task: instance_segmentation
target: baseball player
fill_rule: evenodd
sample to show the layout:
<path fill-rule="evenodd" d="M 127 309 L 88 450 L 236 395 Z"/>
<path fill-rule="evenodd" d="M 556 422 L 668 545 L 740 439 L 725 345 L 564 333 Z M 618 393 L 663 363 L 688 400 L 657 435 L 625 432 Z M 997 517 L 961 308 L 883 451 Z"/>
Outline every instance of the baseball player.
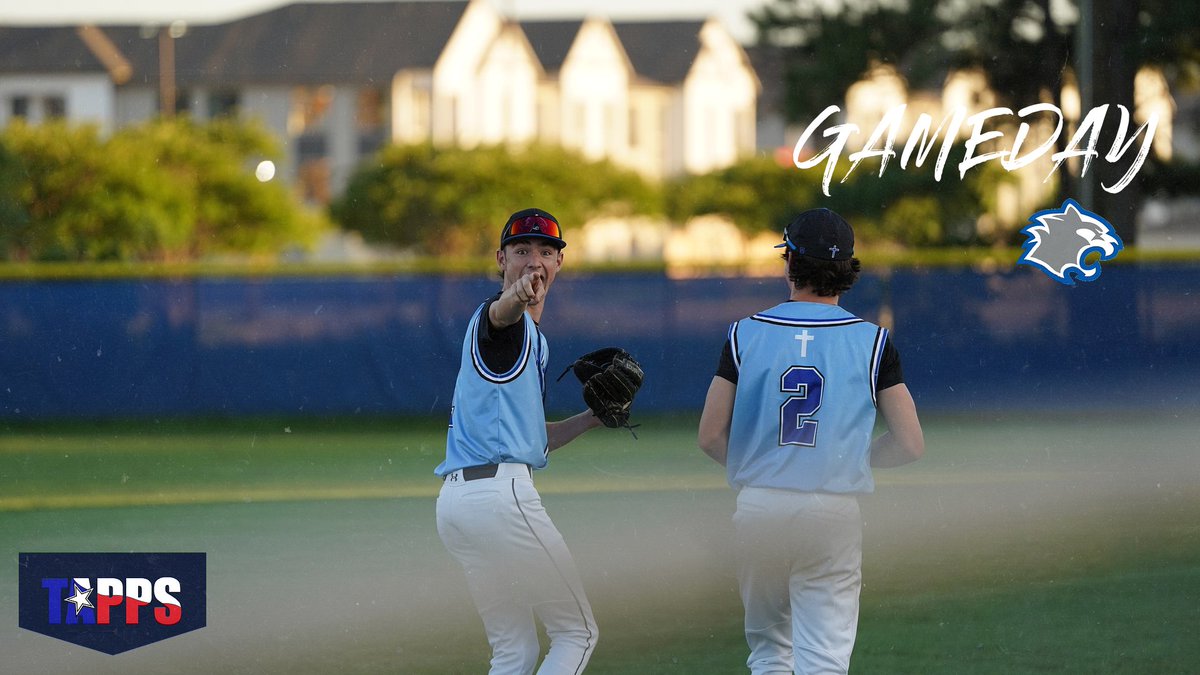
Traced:
<path fill-rule="evenodd" d="M 463 567 L 470 594 L 483 621 L 492 653 L 490 674 L 532 674 L 540 653 L 534 615 L 543 623 L 551 644 L 538 674 L 582 673 L 594 649 L 599 632 L 569 549 L 543 507 L 531 474 L 547 465 L 548 453 L 602 423 L 589 410 L 559 422 L 547 423 L 543 405 L 548 348 L 539 324 L 547 294 L 562 264 L 564 243 L 558 221 L 543 209 L 528 209 L 512 214 L 502 232 L 496 262 L 503 280 L 500 292 L 477 307 L 468 324 L 453 399 L 445 460 L 434 471 L 444 479 L 436 507 L 438 533 L 450 553 Z"/>
<path fill-rule="evenodd" d="M 728 481 L 738 493 L 734 524 L 739 586 L 745 612 L 745 633 L 750 652 L 747 663 L 752 673 L 847 673 L 856 635 L 861 581 L 861 519 L 856 495 L 873 491 L 872 467 L 899 466 L 920 458 L 924 450 L 923 434 L 912 397 L 904 383 L 899 357 L 886 329 L 867 322 L 838 307 L 839 297 L 856 282 L 861 264 L 853 255 L 854 235 L 849 223 L 827 208 L 803 212 L 785 228 L 783 244 L 790 300 L 732 324 L 702 412 L 697 441 L 704 452 L 727 468 Z M 872 439 L 877 410 L 883 415 L 889 431 Z"/>

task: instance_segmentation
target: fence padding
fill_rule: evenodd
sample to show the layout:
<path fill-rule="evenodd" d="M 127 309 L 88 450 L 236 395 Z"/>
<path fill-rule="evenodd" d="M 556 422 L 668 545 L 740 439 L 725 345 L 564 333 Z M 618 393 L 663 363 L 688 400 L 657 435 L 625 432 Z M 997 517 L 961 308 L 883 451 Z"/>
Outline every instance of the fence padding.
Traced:
<path fill-rule="evenodd" d="M 0 417 L 7 419 L 254 415 L 447 414 L 468 314 L 499 288 L 494 278 L 351 277 L 215 278 L 0 282 Z M 883 277 L 868 273 L 844 299 L 842 305 L 870 321 L 888 320 L 901 353 L 907 383 L 923 410 L 1017 410 L 1183 408 L 1200 404 L 1200 351 L 1195 348 L 1200 320 L 1200 265 L 1131 265 L 1107 267 L 1098 281 L 1066 287 L 1026 268 L 994 275 L 955 269 L 896 270 Z M 731 321 L 784 300 L 787 288 L 781 278 L 670 279 L 656 274 L 576 275 L 567 272 L 556 280 L 541 324 L 550 342 L 550 374 L 560 372 L 576 355 L 607 344 L 625 346 L 643 363 L 648 378 L 637 405 L 644 412 L 699 411 Z M 557 415 L 583 409 L 577 385 L 549 380 L 546 406 Z"/>

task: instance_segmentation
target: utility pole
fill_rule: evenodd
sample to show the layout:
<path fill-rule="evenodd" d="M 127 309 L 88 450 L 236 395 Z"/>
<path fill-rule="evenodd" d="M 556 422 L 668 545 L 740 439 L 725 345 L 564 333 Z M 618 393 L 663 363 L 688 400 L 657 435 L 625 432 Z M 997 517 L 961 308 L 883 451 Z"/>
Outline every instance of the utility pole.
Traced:
<path fill-rule="evenodd" d="M 158 38 L 159 54 L 159 97 L 160 115 L 165 119 L 170 119 L 174 117 L 176 103 L 175 58 L 174 40 L 170 35 L 168 26 L 160 27 Z"/>
<path fill-rule="evenodd" d="M 177 96 L 176 71 L 176 57 L 175 40 L 183 36 L 187 31 L 186 23 L 181 20 L 177 20 L 168 25 L 160 27 L 158 34 L 159 68 L 159 97 L 160 115 L 165 119 L 171 119 L 175 116 Z"/>
<path fill-rule="evenodd" d="M 1079 0 L 1079 23 L 1076 33 L 1076 53 L 1075 64 L 1080 100 L 1080 121 L 1095 106 L 1095 85 L 1094 81 L 1095 63 L 1094 23 L 1095 19 L 1094 0 Z M 1080 176 L 1079 181 L 1079 200 L 1087 208 L 1095 208 L 1095 176 L 1093 172 L 1093 176 Z"/>

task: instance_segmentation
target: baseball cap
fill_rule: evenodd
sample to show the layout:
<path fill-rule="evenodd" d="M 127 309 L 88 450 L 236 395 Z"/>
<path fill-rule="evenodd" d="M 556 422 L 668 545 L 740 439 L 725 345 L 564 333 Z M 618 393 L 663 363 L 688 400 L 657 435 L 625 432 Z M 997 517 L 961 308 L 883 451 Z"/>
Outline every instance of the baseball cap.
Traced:
<path fill-rule="evenodd" d="M 540 209 L 528 208 L 512 214 L 505 225 L 500 238 L 500 247 L 503 248 L 506 244 L 518 239 L 535 238 L 547 240 L 561 250 L 567 243 L 562 239 L 560 226 L 556 218 L 548 212 Z"/>
<path fill-rule="evenodd" d="M 784 230 L 784 242 L 774 247 L 779 248 L 786 247 L 802 255 L 817 259 L 843 261 L 853 257 L 854 235 L 852 228 L 840 215 L 826 208 L 817 208 L 800 213 Z"/>

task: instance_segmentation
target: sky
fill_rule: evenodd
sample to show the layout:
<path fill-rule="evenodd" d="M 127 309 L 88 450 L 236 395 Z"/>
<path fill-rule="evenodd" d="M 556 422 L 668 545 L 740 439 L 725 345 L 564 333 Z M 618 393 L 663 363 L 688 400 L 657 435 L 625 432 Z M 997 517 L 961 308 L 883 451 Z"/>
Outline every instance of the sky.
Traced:
<path fill-rule="evenodd" d="M 0 24 L 46 24 L 87 22 L 136 24 L 180 20 L 203 23 L 220 22 L 287 4 L 289 0 L 54 0 L 50 2 L 32 2 L 28 0 L 0 0 Z M 520 19 L 576 17 L 594 14 L 616 19 L 652 19 L 711 16 L 718 17 L 737 39 L 744 43 L 752 41 L 753 28 L 744 15 L 747 10 L 761 6 L 769 0 L 488 0 L 505 14 Z"/>

